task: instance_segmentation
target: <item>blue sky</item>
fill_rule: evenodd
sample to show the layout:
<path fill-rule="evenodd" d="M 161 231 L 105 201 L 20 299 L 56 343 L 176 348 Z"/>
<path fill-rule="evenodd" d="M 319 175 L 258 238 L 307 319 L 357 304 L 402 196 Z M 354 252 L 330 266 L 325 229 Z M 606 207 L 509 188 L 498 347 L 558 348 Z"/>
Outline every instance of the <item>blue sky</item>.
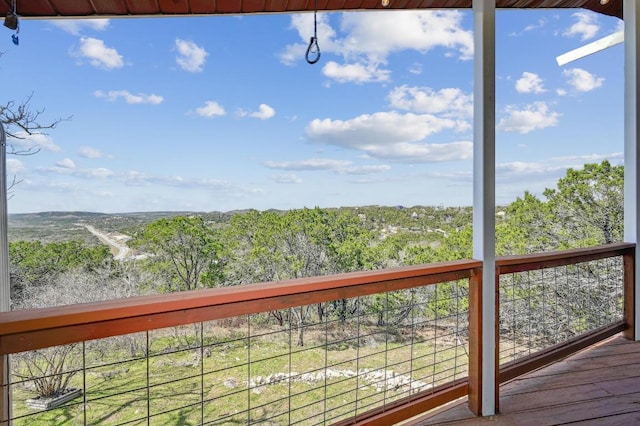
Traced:
<path fill-rule="evenodd" d="M 41 122 L 70 117 L 46 134 L 8 141 L 18 148 L 40 147 L 36 156 L 8 156 L 8 172 L 19 180 L 9 202 L 9 213 L 80 210 L 111 213 L 141 211 L 225 211 L 244 208 L 277 209 L 371 205 L 472 205 L 473 17 L 471 11 L 386 11 L 378 12 L 318 13 L 318 39 L 322 57 L 312 66 L 303 58 L 313 29 L 313 14 L 93 20 L 21 20 L 18 47 L 11 42 L 12 30 L 0 27 L 0 103 L 31 97 L 32 108 L 42 109 Z M 621 44 L 559 68 L 554 57 L 623 28 L 619 20 L 579 9 L 497 11 L 497 58 L 497 203 L 508 203 L 528 190 L 536 194 L 553 185 L 567 168 L 608 159 L 617 165 L 623 161 L 623 48 Z"/>

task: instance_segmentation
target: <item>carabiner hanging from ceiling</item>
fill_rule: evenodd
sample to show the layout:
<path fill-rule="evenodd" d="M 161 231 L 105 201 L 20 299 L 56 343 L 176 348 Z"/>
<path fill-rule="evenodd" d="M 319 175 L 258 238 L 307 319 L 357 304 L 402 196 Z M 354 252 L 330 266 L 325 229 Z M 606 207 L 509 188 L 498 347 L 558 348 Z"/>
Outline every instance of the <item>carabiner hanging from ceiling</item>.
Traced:
<path fill-rule="evenodd" d="M 15 45 L 19 45 L 19 36 L 18 38 L 19 30 L 19 19 L 17 14 L 16 1 L 17 0 L 13 0 L 12 6 L 12 10 L 6 15 L 4 22 L 4 26 L 12 30 L 16 30 L 16 33 L 12 35 L 12 41 Z"/>
<path fill-rule="evenodd" d="M 314 35 L 310 38 L 310 42 L 306 52 L 305 58 L 309 64 L 315 64 L 319 60 L 321 55 L 317 37 L 317 0 L 315 0 L 314 7 Z M 312 59 L 311 55 L 316 55 Z"/>

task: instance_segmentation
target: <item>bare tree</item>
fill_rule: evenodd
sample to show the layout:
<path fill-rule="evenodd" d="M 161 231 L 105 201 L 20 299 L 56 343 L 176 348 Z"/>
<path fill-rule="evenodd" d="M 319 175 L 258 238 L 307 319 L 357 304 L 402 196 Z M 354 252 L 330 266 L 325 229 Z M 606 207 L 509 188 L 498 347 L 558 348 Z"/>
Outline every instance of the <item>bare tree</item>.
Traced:
<path fill-rule="evenodd" d="M 18 155 L 33 155 L 39 152 L 40 148 L 36 146 L 21 146 L 11 141 L 18 141 L 23 140 L 32 135 L 38 134 L 42 134 L 46 135 L 49 130 L 56 128 L 60 122 L 72 119 L 71 117 L 55 119 L 46 123 L 42 121 L 45 110 L 34 108 L 31 103 L 33 96 L 33 92 L 21 101 L 10 100 L 0 105 L 0 121 L 4 126 L 7 139 L 7 154 Z M 7 190 L 12 189 L 19 181 L 14 175 L 12 180 L 7 183 Z M 0 59 L 4 53 L 0 52 Z"/>
<path fill-rule="evenodd" d="M 89 273 L 80 271 L 70 271 L 59 276 L 53 281 L 45 285 L 35 286 L 30 286 L 24 289 L 22 304 L 18 308 L 29 309 L 113 299 L 130 296 L 135 294 L 129 283 L 112 276 L 108 270 Z M 33 385 L 35 392 L 41 397 L 53 397 L 63 394 L 67 391 L 74 376 L 80 371 L 81 349 L 77 344 L 70 344 L 21 353 L 14 356 L 13 371 L 14 375 Z M 131 341 L 121 343 L 132 345 Z M 90 343 L 100 345 L 100 341 Z"/>

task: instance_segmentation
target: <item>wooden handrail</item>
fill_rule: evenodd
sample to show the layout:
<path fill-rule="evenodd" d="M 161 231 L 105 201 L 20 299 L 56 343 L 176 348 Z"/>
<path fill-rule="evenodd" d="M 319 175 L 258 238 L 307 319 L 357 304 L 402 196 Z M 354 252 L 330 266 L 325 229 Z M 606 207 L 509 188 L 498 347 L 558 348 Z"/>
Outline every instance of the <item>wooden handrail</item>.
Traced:
<path fill-rule="evenodd" d="M 481 267 L 481 262 L 476 260 L 463 260 L 425 265 L 389 269 L 378 271 L 366 271 L 326 276 L 212 289 L 190 291 L 159 295 L 141 296 L 125 299 L 0 313 L 0 354 L 7 354 L 173 326 L 312 304 L 345 298 L 361 296 L 461 279 L 469 278 L 474 270 Z"/>
<path fill-rule="evenodd" d="M 556 361 L 617 333 L 622 332 L 627 339 L 635 339 L 635 243 L 616 243 L 601 246 L 560 251 L 535 254 L 501 257 L 496 260 L 496 285 L 499 286 L 499 280 L 501 275 L 563 266 L 619 256 L 623 259 L 623 289 L 624 297 L 623 316 L 622 320 L 588 332 L 540 351 L 530 356 L 513 361 L 505 365 L 499 366 L 499 351 L 500 341 L 499 328 L 496 329 L 496 361 L 498 374 L 496 378 L 496 407 L 499 400 L 499 384 L 506 381 Z M 496 318 L 499 318 L 500 300 L 496 297 Z"/>
<path fill-rule="evenodd" d="M 635 248 L 635 244 L 631 243 L 616 243 L 592 247 L 558 251 L 523 255 L 504 256 L 496 258 L 496 266 L 501 274 L 520 272 L 562 266 L 623 255 L 628 253 Z"/>
<path fill-rule="evenodd" d="M 482 262 L 477 260 L 461 260 L 450 262 L 309 278 L 158 295 L 141 296 L 118 300 L 0 313 L 0 357 L 6 359 L 5 355 L 30 350 L 186 324 L 270 311 L 392 291 L 462 279 L 470 279 L 469 344 L 470 361 L 468 381 L 445 388 L 442 395 L 434 395 L 403 405 L 394 406 L 392 416 L 403 418 L 420 410 L 468 391 L 470 408 L 479 415 L 480 409 L 481 380 L 493 380 L 481 376 L 481 348 L 483 344 L 481 321 L 482 313 Z M 621 243 L 603 246 L 529 255 L 500 257 L 496 261 L 495 277 L 504 274 L 562 266 L 618 256 L 624 258 L 625 288 L 625 321 L 614 325 L 616 330 L 634 331 L 633 322 L 634 303 L 626 299 L 633 296 L 634 282 L 635 244 Z M 377 424 L 378 416 L 385 425 L 384 414 L 373 411 L 362 418 L 362 424 Z M 526 370 L 526 366 L 514 365 L 511 375 Z M 545 360 L 555 357 L 555 350 L 544 354 Z M 570 351 L 573 344 L 562 345 L 562 351 Z M 0 373 L 7 367 L 1 364 Z M 3 406 L 9 401 L 0 401 Z M 543 358 L 536 358 L 539 364 Z"/>

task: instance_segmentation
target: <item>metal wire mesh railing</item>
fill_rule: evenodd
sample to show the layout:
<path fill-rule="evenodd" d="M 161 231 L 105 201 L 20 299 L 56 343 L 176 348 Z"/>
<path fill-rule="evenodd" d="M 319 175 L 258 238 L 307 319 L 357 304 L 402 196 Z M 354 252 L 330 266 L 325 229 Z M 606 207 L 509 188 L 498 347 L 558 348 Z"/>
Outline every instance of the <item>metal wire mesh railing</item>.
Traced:
<path fill-rule="evenodd" d="M 252 424 L 291 425 L 322 425 L 355 419 L 372 410 L 383 411 L 401 400 L 405 402 L 431 394 L 441 387 L 467 378 L 469 361 L 469 279 L 451 280 L 421 286 L 419 280 L 398 290 L 330 300 L 268 311 L 269 304 L 260 312 L 191 323 L 23 352 L 13 355 L 11 380 L 12 424 L 17 425 L 52 424 L 60 425 L 95 424 L 123 425 Z M 69 399 L 58 406 L 48 406 L 45 398 L 34 398 L 38 393 L 33 384 L 37 381 L 50 384 L 67 382 L 64 388 Z"/>
<path fill-rule="evenodd" d="M 231 424 L 309 425 L 394 424 L 468 394 L 471 411 L 480 413 L 483 345 L 494 346 L 482 336 L 482 263 L 468 260 L 428 265 L 198 291 L 42 309 L 0 313 L 0 376 L 11 376 L 3 383 L 0 404 L 1 424 L 74 424 L 144 425 Z M 621 331 L 634 338 L 635 245 L 622 243 L 591 248 L 497 259 L 496 270 L 500 288 L 499 313 L 500 383 Z M 67 400 L 55 408 L 42 395 L 55 388 Z"/>
<path fill-rule="evenodd" d="M 570 264 L 550 265 L 546 268 L 536 264 L 534 268 L 500 275 L 499 322 L 500 332 L 499 359 L 501 364 L 518 360 L 598 329 L 622 321 L 624 314 L 624 267 L 622 255 L 613 257 L 599 258 Z"/>

